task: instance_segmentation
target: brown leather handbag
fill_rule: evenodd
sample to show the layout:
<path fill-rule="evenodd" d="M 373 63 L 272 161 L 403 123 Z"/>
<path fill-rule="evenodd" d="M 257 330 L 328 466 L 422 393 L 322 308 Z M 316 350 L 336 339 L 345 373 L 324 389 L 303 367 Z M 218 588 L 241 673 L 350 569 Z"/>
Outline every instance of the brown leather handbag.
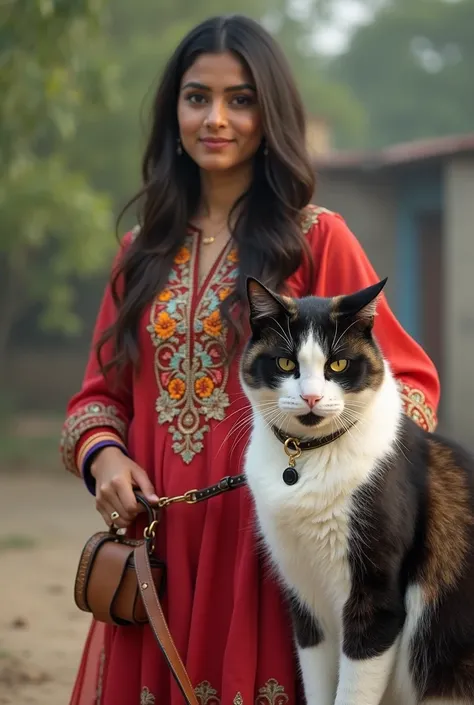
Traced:
<path fill-rule="evenodd" d="M 76 576 L 74 592 L 75 602 L 79 609 L 91 613 L 97 621 L 120 626 L 150 624 L 157 642 L 188 705 L 199 705 L 192 684 L 172 638 L 160 604 L 160 599 L 165 589 L 166 566 L 154 554 L 154 543 L 161 510 L 170 505 L 179 502 L 194 504 L 245 484 L 245 475 L 225 477 L 217 484 L 202 490 L 193 490 L 177 497 L 161 497 L 157 508 L 152 507 L 145 498 L 136 493 L 136 498 L 148 511 L 148 524 L 144 531 L 144 538 L 139 540 L 127 538 L 118 534 L 116 529 L 112 528 L 107 532 L 96 532 L 87 542 L 82 552 Z"/>
<path fill-rule="evenodd" d="M 142 545 L 146 546 L 153 582 L 159 595 L 163 594 L 166 566 L 153 555 L 153 540 L 160 509 L 155 509 L 140 495 L 136 493 L 137 500 L 146 508 L 148 515 L 148 524 L 145 537 L 140 540 L 130 539 L 118 534 L 115 528 L 111 527 L 109 531 L 97 532 L 87 542 L 82 552 L 76 576 L 74 594 L 76 605 L 83 611 L 91 612 L 96 620 L 109 624 L 122 625 L 143 624 L 148 621 L 146 612 L 141 596 L 135 568 L 135 549 Z"/>

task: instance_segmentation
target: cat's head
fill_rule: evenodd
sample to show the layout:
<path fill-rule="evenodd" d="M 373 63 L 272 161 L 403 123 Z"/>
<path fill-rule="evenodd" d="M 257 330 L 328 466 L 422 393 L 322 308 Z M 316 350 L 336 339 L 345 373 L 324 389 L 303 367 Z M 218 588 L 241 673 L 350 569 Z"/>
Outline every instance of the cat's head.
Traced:
<path fill-rule="evenodd" d="M 246 395 L 270 425 L 275 425 L 286 433 L 301 436 L 316 436 L 331 433 L 356 421 L 373 398 L 383 381 L 385 369 L 383 356 L 373 336 L 373 325 L 376 312 L 376 300 L 386 283 L 386 279 L 374 285 L 350 295 L 327 298 L 310 297 L 296 299 L 278 296 L 253 278 L 248 278 L 247 289 L 250 311 L 251 337 L 244 351 L 241 362 L 241 380 Z"/>

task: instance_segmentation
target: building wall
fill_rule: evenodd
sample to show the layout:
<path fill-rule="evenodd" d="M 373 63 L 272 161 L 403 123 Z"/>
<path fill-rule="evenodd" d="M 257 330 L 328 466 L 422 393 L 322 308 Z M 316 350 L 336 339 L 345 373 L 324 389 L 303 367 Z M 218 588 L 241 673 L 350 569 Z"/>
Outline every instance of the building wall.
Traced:
<path fill-rule="evenodd" d="M 444 353 L 445 369 L 442 391 L 445 414 L 445 426 L 448 434 L 474 449 L 473 419 L 474 379 L 474 202 L 474 157 L 458 157 L 447 162 L 444 172 L 446 200 L 444 228 L 447 234 L 445 246 L 445 287 L 446 295 L 444 328 L 446 332 Z"/>
<path fill-rule="evenodd" d="M 419 293 L 420 271 L 420 253 L 418 233 L 417 216 L 422 213 L 443 208 L 443 176 L 441 167 L 436 165 L 427 167 L 416 166 L 397 171 L 396 176 L 396 198 L 397 202 L 396 227 L 397 314 L 405 329 L 417 340 L 421 343 L 420 324 L 420 297 Z"/>
<path fill-rule="evenodd" d="M 324 172 L 318 176 L 318 185 L 315 199 L 318 204 L 340 213 L 345 219 L 348 225 L 360 241 L 380 278 L 388 277 L 386 292 L 389 301 L 394 310 L 397 310 L 396 289 L 396 249 L 395 234 L 396 208 L 394 183 L 392 179 L 377 172 L 365 174 L 358 173 L 348 174 Z"/>

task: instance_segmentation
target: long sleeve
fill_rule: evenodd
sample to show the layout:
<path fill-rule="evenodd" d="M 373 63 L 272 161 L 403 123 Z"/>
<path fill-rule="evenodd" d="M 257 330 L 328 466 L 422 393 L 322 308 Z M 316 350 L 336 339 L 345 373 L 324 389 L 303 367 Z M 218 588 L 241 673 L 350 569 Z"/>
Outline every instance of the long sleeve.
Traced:
<path fill-rule="evenodd" d="M 96 350 L 96 344 L 102 333 L 114 322 L 116 311 L 109 282 L 106 287 L 100 306 L 94 329 L 90 351 L 81 388 L 69 401 L 63 426 L 60 447 L 63 463 L 66 469 L 84 479 L 90 491 L 94 491 L 93 482 L 88 473 L 88 461 L 99 448 L 109 445 L 117 446 L 126 452 L 128 426 L 133 415 L 132 374 L 131 366 L 122 371 L 118 380 L 115 370 L 110 370 L 105 379 L 100 370 Z M 103 363 L 112 358 L 113 341 L 108 341 L 102 350 Z M 131 238 L 131 234 L 127 234 L 123 239 L 112 269 L 113 270 Z"/>
<path fill-rule="evenodd" d="M 405 412 L 426 430 L 433 431 L 437 424 L 436 414 L 440 395 L 439 378 L 435 366 L 421 347 L 403 328 L 389 307 L 386 298 L 382 293 L 378 306 L 374 332 L 384 354 L 399 384 Z M 333 296 L 352 293 L 380 280 L 362 247 L 341 216 L 322 209 L 310 207 L 307 219 L 307 234 L 316 270 L 316 282 L 314 294 L 321 296 Z M 308 280 L 309 272 L 307 267 L 302 267 L 295 277 L 294 285 L 302 294 L 303 282 Z"/>

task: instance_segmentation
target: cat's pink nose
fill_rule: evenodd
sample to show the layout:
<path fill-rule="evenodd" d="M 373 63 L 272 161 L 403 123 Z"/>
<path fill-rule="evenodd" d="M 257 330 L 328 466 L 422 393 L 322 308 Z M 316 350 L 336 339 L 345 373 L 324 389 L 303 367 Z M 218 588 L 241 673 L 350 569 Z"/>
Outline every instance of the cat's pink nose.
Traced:
<path fill-rule="evenodd" d="M 311 410 L 316 404 L 316 403 L 322 399 L 322 396 L 312 395 L 301 395 L 301 397 L 308 405 Z"/>

